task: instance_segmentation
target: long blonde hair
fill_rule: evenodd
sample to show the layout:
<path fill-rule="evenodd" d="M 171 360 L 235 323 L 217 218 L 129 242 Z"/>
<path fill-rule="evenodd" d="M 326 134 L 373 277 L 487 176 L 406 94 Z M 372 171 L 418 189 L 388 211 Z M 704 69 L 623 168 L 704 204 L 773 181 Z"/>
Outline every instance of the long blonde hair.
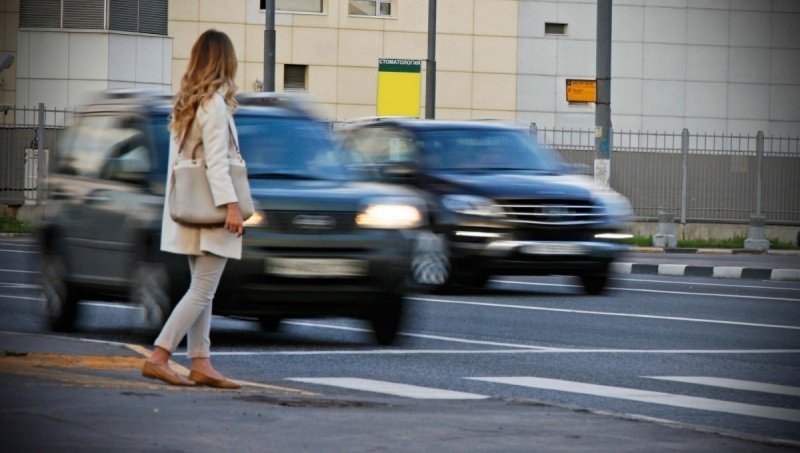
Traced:
<path fill-rule="evenodd" d="M 197 110 L 202 103 L 209 99 L 221 88 L 225 88 L 224 98 L 227 105 L 233 109 L 237 108 L 234 96 L 237 87 L 234 82 L 235 75 L 237 70 L 237 60 L 234 48 L 230 39 L 225 33 L 212 29 L 202 33 L 193 46 L 190 56 L 187 69 L 181 81 L 181 86 L 175 97 L 172 117 L 169 127 L 177 137 L 183 137 L 194 118 Z"/>

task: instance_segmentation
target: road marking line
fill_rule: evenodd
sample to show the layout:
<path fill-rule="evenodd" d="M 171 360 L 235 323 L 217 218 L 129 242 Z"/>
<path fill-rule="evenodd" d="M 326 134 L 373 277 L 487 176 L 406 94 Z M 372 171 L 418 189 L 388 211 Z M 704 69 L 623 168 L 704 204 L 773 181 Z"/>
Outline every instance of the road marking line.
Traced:
<path fill-rule="evenodd" d="M 39 274 L 39 271 L 22 270 L 8 269 L 0 269 L 0 272 L 19 273 L 26 273 Z"/>
<path fill-rule="evenodd" d="M 800 330 L 800 326 L 766 324 L 719 320 L 664 316 L 610 312 L 602 312 L 596 311 L 542 307 L 520 305 L 479 302 L 412 297 L 408 299 L 420 301 L 447 304 L 480 306 L 496 308 L 506 308 L 537 311 L 545 311 L 563 313 L 581 314 L 651 319 L 691 322 L 752 327 L 772 328 L 777 329 Z"/>
<path fill-rule="evenodd" d="M 800 387 L 796 387 L 735 379 L 697 376 L 643 376 L 644 378 L 695 384 L 701 385 L 759 392 L 793 396 L 800 396 Z"/>
<path fill-rule="evenodd" d="M 44 298 L 39 298 L 20 296 L 0 295 L 0 298 L 16 299 L 25 300 L 30 300 L 34 301 L 41 302 L 45 300 Z"/>
<path fill-rule="evenodd" d="M 431 339 L 459 343 L 472 344 L 529 349 L 538 349 L 547 350 L 548 348 L 538 346 L 526 345 L 488 341 L 474 340 L 425 334 L 409 333 L 402 332 L 397 335 L 400 335 L 415 338 Z M 287 321 L 286 324 L 307 327 L 324 328 L 348 331 L 368 333 L 372 331 L 368 329 L 311 322 L 293 321 Z"/>
<path fill-rule="evenodd" d="M 0 249 L 0 252 L 18 253 L 31 254 L 39 254 L 39 251 L 30 251 L 14 250 L 4 249 Z"/>
<path fill-rule="evenodd" d="M 466 379 L 541 389 L 642 402 L 684 408 L 726 413 L 794 422 L 800 422 L 800 411 L 789 409 L 718 400 L 708 398 L 687 396 L 628 388 L 600 385 L 571 381 L 532 377 L 475 377 Z"/>
<path fill-rule="evenodd" d="M 729 294 L 705 293 L 699 293 L 679 291 L 654 290 L 648 289 L 626 288 L 620 287 L 608 287 L 607 290 L 626 291 L 680 295 L 703 296 L 729 298 L 738 298 L 764 300 L 770 300 L 785 301 L 800 302 L 800 299 L 794 298 L 784 298 L 760 296 L 756 296 Z M 582 288 L 582 285 L 566 284 L 541 283 L 506 280 L 493 280 L 498 283 L 513 284 L 532 286 L 550 286 L 561 287 Z"/>
<path fill-rule="evenodd" d="M 487 399 L 488 396 L 476 394 L 426 387 L 367 379 L 355 378 L 286 378 L 290 381 L 323 385 L 390 395 L 418 399 L 459 400 L 466 400 Z"/>

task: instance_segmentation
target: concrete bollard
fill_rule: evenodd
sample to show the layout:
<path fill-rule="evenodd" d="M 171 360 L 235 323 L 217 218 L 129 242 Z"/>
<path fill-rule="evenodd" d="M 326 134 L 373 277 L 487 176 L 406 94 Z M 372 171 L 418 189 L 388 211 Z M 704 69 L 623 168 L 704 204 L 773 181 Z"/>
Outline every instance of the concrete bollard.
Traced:
<path fill-rule="evenodd" d="M 770 246 L 769 242 L 765 237 L 765 232 L 766 218 L 762 215 L 757 214 L 751 216 L 750 219 L 748 236 L 744 243 L 744 248 L 751 250 L 769 250 Z"/>
<path fill-rule="evenodd" d="M 662 211 L 659 211 L 658 216 L 659 223 L 658 228 L 658 232 L 652 236 L 653 245 L 657 247 L 665 247 L 672 248 L 677 246 L 677 239 L 675 233 L 675 217 L 674 213 Z"/>

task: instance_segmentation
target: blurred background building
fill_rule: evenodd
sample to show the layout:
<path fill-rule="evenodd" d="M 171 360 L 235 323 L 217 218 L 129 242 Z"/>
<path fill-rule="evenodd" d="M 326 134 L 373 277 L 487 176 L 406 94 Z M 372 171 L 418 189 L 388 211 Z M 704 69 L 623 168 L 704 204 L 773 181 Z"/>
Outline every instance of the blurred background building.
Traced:
<path fill-rule="evenodd" d="M 749 133 L 760 130 L 769 135 L 800 135 L 800 2 L 794 0 L 615 0 L 613 4 L 612 120 L 615 129 Z M 15 65 L 1 74 L 4 104 L 72 107 L 86 101 L 85 94 L 98 89 L 140 86 L 175 91 L 186 65 L 192 43 L 208 27 L 223 30 L 232 38 L 240 61 L 237 83 L 242 91 L 258 91 L 263 77 L 264 0 L 0 0 L 0 51 L 16 55 Z M 536 123 L 543 126 L 590 128 L 594 126 L 594 104 L 566 102 L 566 78 L 593 79 L 595 74 L 596 0 L 438 0 L 437 74 L 437 119 L 502 118 Z M 375 115 L 379 58 L 426 60 L 428 0 L 277 0 L 276 90 L 308 92 L 317 98 L 331 119 L 342 120 Z"/>

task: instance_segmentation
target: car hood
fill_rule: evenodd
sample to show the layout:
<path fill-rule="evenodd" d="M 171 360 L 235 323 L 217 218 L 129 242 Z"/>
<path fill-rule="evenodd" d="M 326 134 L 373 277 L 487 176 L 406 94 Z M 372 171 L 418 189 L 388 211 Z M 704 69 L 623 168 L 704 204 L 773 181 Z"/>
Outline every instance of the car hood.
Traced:
<path fill-rule="evenodd" d="M 483 196 L 495 199 L 512 198 L 570 199 L 592 199 L 604 192 L 610 192 L 610 190 L 602 187 L 586 176 L 566 174 L 544 174 L 532 172 L 516 171 L 495 171 L 491 172 L 437 172 L 428 175 L 437 191 L 443 194 L 466 194 Z"/>
<path fill-rule="evenodd" d="M 286 180 L 282 179 L 260 180 L 251 179 L 250 184 L 252 197 L 257 208 L 265 210 L 285 210 L 290 211 L 301 210 L 324 211 L 356 211 L 362 209 L 369 201 L 385 197 L 408 197 L 412 203 L 421 204 L 421 200 L 412 191 L 399 187 L 378 183 L 351 181 L 319 180 Z"/>

